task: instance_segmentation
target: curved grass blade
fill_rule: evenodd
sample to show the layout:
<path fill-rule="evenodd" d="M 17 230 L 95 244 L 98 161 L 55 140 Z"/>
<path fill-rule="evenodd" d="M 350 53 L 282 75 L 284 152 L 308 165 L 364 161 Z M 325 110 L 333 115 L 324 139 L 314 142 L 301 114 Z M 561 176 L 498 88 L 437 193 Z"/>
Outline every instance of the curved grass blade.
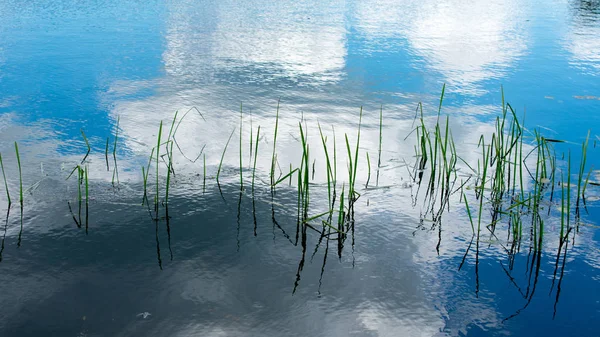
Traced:
<path fill-rule="evenodd" d="M 222 165 L 227 148 L 234 133 L 236 129 L 237 128 L 234 128 L 231 133 L 228 139 L 224 149 L 222 153 L 221 159 L 219 165 L 216 177 L 217 184 L 219 184 L 219 178 L 222 167 Z"/>

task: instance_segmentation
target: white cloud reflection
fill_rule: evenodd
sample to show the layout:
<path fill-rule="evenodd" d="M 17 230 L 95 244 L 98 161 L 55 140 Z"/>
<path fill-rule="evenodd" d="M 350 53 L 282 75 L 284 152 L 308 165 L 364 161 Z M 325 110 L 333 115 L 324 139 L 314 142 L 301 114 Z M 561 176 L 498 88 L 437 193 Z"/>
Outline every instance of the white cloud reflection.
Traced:
<path fill-rule="evenodd" d="M 593 2 L 580 2 L 580 7 L 573 9 L 574 13 L 574 18 L 566 39 L 563 42 L 567 51 L 571 52 L 571 63 L 575 66 L 589 70 L 588 74 L 596 75 L 600 75 L 600 4 Z M 576 2 L 572 5 L 577 6 Z"/>
<path fill-rule="evenodd" d="M 301 3 L 296 1 L 272 2 L 267 1 L 259 4 L 245 5 L 237 2 L 223 1 L 204 9 L 197 10 L 197 3 L 191 3 L 173 8 L 168 18 L 166 38 L 167 48 L 163 55 L 166 73 L 173 76 L 213 76 L 216 71 L 250 66 L 260 70 L 255 72 L 254 77 L 265 73 L 290 77 L 309 75 L 311 79 L 321 81 L 338 80 L 345 64 L 346 50 L 346 30 L 344 24 L 344 1 L 335 1 L 316 4 Z"/>
<path fill-rule="evenodd" d="M 207 164 L 213 168 L 218 165 L 223 148 L 232 129 L 238 126 L 238 114 L 233 103 L 239 97 L 246 101 L 259 97 L 260 101 L 250 102 L 246 108 L 254 112 L 254 126 L 262 125 L 260 148 L 269 150 L 258 162 L 259 176 L 266 177 L 270 168 L 271 135 L 274 129 L 274 96 L 265 97 L 254 92 L 241 94 L 235 91 L 247 89 L 213 83 L 219 71 L 252 73 L 255 67 L 271 75 L 277 74 L 289 78 L 307 75 L 318 80 L 338 80 L 345 63 L 346 54 L 343 4 L 326 9 L 289 3 L 273 5 L 265 3 L 259 11 L 228 3 L 212 6 L 210 15 L 195 13 L 195 4 L 172 12 L 167 25 L 166 50 L 163 55 L 167 78 L 160 80 L 160 90 L 152 97 L 137 101 L 121 100 L 114 102 L 112 114 L 120 116 L 125 142 L 135 152 L 149 154 L 156 139 L 158 121 L 163 120 L 167 126 L 174 110 L 186 111 L 192 106 L 198 106 L 208 119 L 184 123 L 178 143 L 184 148 L 196 150 L 206 144 Z M 445 4 L 415 2 L 412 6 L 400 8 L 393 2 L 359 3 L 357 9 L 361 29 L 372 38 L 405 37 L 415 53 L 426 60 L 426 66 L 443 74 L 455 91 L 479 94 L 483 92 L 482 81 L 503 76 L 527 50 L 527 36 L 513 16 L 517 1 L 467 4 L 456 0 Z M 409 254 L 417 264 L 430 266 L 423 273 L 429 275 L 443 274 L 447 280 L 430 285 L 439 295 L 440 307 L 435 308 L 424 298 L 419 303 L 429 305 L 427 312 L 407 326 L 407 320 L 390 316 L 375 303 L 367 302 L 346 318 L 321 315 L 323 330 L 334 334 L 349 329 L 345 323 L 352 322 L 378 336 L 407 335 L 436 336 L 445 327 L 456 336 L 474 321 L 497 327 L 501 318 L 493 303 L 465 299 L 465 315 L 477 312 L 479 316 L 457 321 L 452 315 L 452 324 L 446 326 L 441 313 L 458 296 L 451 291 L 461 277 L 441 270 L 440 258 L 434 250 L 436 238 L 427 232 L 428 240 L 421 240 Z M 279 127 L 278 158 L 285 172 L 289 163 L 299 164 L 300 144 L 296 137 L 301 113 L 308 122 L 310 130 L 317 130 L 316 123 L 319 118 L 323 126 L 336 125 L 338 152 L 345 147 L 343 133 L 348 133 L 351 143 L 355 133 L 357 111 L 348 105 L 324 99 L 329 93 L 313 94 L 308 100 L 320 103 L 313 111 L 305 102 L 284 102 Z M 392 186 L 407 178 L 402 159 L 410 160 L 413 155 L 414 137 L 403 139 L 413 128 L 411 119 L 403 117 L 386 121 L 381 186 Z M 491 132 L 493 127 L 478 122 L 460 120 L 454 135 L 464 160 L 475 164 L 480 156 L 477 151 L 471 151 L 478 141 L 471 136 Z M 397 209 L 398 204 L 412 204 L 409 189 L 395 188 L 382 202 L 373 197 L 373 202 L 418 221 L 420 208 Z M 464 253 L 465 242 L 455 237 L 470 237 L 470 227 L 459 220 L 452 220 L 458 232 L 447 231 L 449 237 L 442 247 L 442 258 L 457 257 Z M 375 110 L 370 109 L 370 117 L 366 117 L 361 143 L 363 149 L 372 149 L 370 160 L 374 161 L 379 138 Z M 231 331 L 219 326 L 190 326 L 183 331 L 182 336 L 200 330 L 209 335 L 220 335 Z M 238 167 L 238 134 L 235 132 L 224 166 Z M 190 165 L 181 160 L 175 164 L 179 173 L 199 173 L 202 164 Z M 310 131 L 311 149 L 320 149 L 318 132 Z M 321 160 L 317 165 L 316 182 L 326 181 Z M 249 138 L 249 122 L 246 114 L 243 135 L 244 145 Z M 408 111 L 404 105 L 387 106 L 386 111 Z M 211 84 L 199 88 L 192 78 L 202 78 Z M 129 90 L 124 83 L 116 83 L 114 90 L 120 93 Z M 366 168 L 362 167 L 358 173 L 361 183 L 366 180 Z M 346 164 L 343 157 L 338 163 L 341 173 Z M 248 163 L 248 150 L 246 146 L 243 163 Z M 237 180 L 237 171 L 225 173 Z M 263 84 L 273 79 L 258 79 Z M 332 139 L 329 127 L 325 134 Z M 471 132 L 460 132 L 463 127 Z"/>
<path fill-rule="evenodd" d="M 443 74 L 446 82 L 452 86 L 452 90 L 475 94 L 486 92 L 480 82 L 485 80 L 503 77 L 520 57 L 526 53 L 528 41 L 527 32 L 523 29 L 522 14 L 527 8 L 522 1 L 513 0 L 503 1 L 469 2 L 454 0 L 441 2 L 437 1 L 418 1 L 406 6 L 400 6 L 394 1 L 381 1 L 361 2 L 358 12 L 360 26 L 367 35 L 382 38 L 388 37 L 405 38 L 416 55 L 423 58 L 427 67 Z"/>

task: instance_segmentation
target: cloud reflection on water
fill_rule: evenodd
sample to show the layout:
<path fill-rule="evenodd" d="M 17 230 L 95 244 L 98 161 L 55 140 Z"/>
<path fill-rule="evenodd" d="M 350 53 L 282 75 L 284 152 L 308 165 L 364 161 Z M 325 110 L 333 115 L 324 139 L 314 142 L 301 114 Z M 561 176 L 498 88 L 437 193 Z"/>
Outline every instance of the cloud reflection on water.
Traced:
<path fill-rule="evenodd" d="M 488 92 L 481 82 L 505 77 L 527 51 L 530 39 L 525 21 L 527 6 L 518 0 L 508 1 L 469 2 L 459 1 L 417 1 L 403 6 L 394 1 L 376 1 L 360 2 L 357 12 L 360 29 L 368 36 L 383 40 L 390 37 L 405 38 L 414 54 L 423 59 L 425 67 L 441 73 L 452 91 L 459 92 L 469 95 L 478 95 Z"/>
<path fill-rule="evenodd" d="M 346 30 L 344 23 L 344 1 L 320 2 L 316 5 L 294 1 L 253 3 L 248 5 L 225 1 L 196 11 L 196 4 L 188 3 L 181 3 L 174 7 L 168 18 L 166 36 L 166 49 L 163 55 L 166 73 L 176 80 L 211 81 L 219 73 L 234 73 L 237 79 L 225 74 L 225 81 L 246 81 L 257 84 L 271 81 L 279 77 L 295 78 L 303 76 L 305 81 L 319 83 L 336 81 L 341 78 L 347 52 L 345 44 Z"/>
<path fill-rule="evenodd" d="M 572 55 L 571 61 L 574 66 L 587 70 L 588 74 L 596 76 L 600 74 L 600 2 L 596 1 L 581 1 L 573 1 L 571 11 L 573 17 L 569 32 L 564 43 L 566 48 Z"/>

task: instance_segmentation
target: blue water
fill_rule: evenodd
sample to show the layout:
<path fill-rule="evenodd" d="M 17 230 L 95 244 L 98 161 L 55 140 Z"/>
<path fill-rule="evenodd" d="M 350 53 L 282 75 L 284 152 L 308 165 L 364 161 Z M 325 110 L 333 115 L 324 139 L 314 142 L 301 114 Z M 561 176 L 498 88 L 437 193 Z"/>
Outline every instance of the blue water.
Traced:
<path fill-rule="evenodd" d="M 526 302 L 502 268 L 508 264 L 498 240 L 486 237 L 477 276 L 472 258 L 458 271 L 472 232 L 460 205 L 447 217 L 440 253 L 436 251 L 438 231 L 418 230 L 420 209 L 409 206 L 411 195 L 402 159 L 413 160 L 413 143 L 405 143 L 418 102 L 423 102 L 426 111 L 435 115 L 444 83 L 443 114 L 454 120 L 453 134 L 468 161 L 478 160 L 471 150 L 480 133 L 488 133 L 501 109 L 502 93 L 530 131 L 539 126 L 547 138 L 567 141 L 555 144 L 558 158 L 572 151 L 572 172 L 578 171 L 581 144 L 591 130 L 586 174 L 591 169 L 590 181 L 599 182 L 600 102 L 600 1 L 320 1 L 117 1 L 21 1 L 0 0 L 0 146 L 13 199 L 0 264 L 1 336 L 183 336 L 194 335 L 227 336 L 263 335 L 382 336 L 497 336 L 596 336 L 600 327 L 600 297 L 595 290 L 600 280 L 598 186 L 589 186 L 589 209 L 568 253 L 564 281 L 556 306 L 556 285 L 551 289 L 558 242 L 546 241 L 535 296 L 523 311 Z M 394 188 L 368 191 L 357 211 L 355 242 L 339 259 L 332 242 L 322 279 L 323 246 L 308 262 L 319 236 L 308 233 L 308 256 L 297 291 L 292 295 L 302 249 L 295 244 L 295 191 L 279 194 L 281 231 L 271 220 L 270 195 L 263 184 L 253 211 L 250 191 L 244 192 L 238 209 L 237 142 L 235 135 L 224 167 L 225 188 L 220 194 L 212 179 L 203 193 L 201 162 L 179 161 L 170 209 L 172 229 L 168 239 L 161 219 L 159 236 L 141 200 L 141 166 L 145 166 L 161 120 L 167 129 L 176 110 L 181 115 L 194 105 L 206 118 L 206 124 L 194 113 L 183 122 L 177 146 L 195 158 L 204 143 L 207 163 L 213 178 L 227 137 L 239 121 L 240 101 L 245 108 L 244 143 L 261 124 L 260 151 L 271 151 L 276 102 L 281 101 L 280 159 L 283 171 L 299 162 L 296 133 L 299 119 L 336 128 L 339 146 L 344 146 L 342 133 L 354 134 L 361 105 L 365 112 L 364 148 L 376 161 L 379 107 L 384 110 L 384 171 L 381 180 Z M 64 179 L 85 153 L 82 129 L 91 142 L 92 227 L 87 235 L 75 226 L 66 203 L 76 204 L 76 183 Z M 24 162 L 24 185 L 33 187 L 26 194 L 23 229 L 19 234 L 18 180 L 13 144 L 18 141 Z M 118 122 L 120 188 L 113 188 L 113 173 L 105 171 L 105 138 L 113 144 Z M 531 256 L 526 249 L 515 260 L 514 282 L 525 288 L 534 283 L 528 266 Z M 268 180 L 269 152 L 257 164 L 263 182 Z M 548 238 L 558 231 L 556 220 L 547 226 Z M 250 165 L 250 146 L 244 145 L 244 165 Z M 161 244 L 161 269 L 157 261 L 157 239 Z M 4 211 L 8 200 L 2 195 L 0 210 Z M 166 239 L 174 252 L 172 262 Z"/>

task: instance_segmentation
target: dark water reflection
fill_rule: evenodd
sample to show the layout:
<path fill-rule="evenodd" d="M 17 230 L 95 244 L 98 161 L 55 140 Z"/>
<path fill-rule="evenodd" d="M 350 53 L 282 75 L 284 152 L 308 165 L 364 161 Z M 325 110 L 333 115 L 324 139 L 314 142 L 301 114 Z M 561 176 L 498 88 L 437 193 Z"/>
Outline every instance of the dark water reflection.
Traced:
<path fill-rule="evenodd" d="M 459 1 L 334 1 L 314 3 L 299 1 L 270 2 L 192 1 L 108 1 L 0 2 L 0 146 L 13 205 L 6 214 L 6 195 L 0 192 L 0 236 L 0 336 L 70 335 L 75 336 L 296 336 L 383 336 L 598 335 L 600 309 L 596 288 L 600 279 L 597 186 L 588 188 L 588 211 L 567 244 L 559 242 L 560 219 L 548 219 L 543 249 L 534 254 L 528 246 L 511 255 L 504 228 L 492 234 L 486 229 L 476 244 L 458 194 L 438 227 L 429 222 L 406 165 L 414 162 L 413 116 L 420 100 L 429 116 L 437 112 L 441 87 L 447 83 L 442 113 L 450 115 L 453 135 L 464 161 L 476 165 L 480 155 L 475 149 L 479 135 L 493 132 L 493 121 L 501 109 L 500 87 L 530 129 L 540 125 L 547 137 L 571 142 L 556 145 L 557 153 L 572 151 L 573 163 L 579 163 L 579 147 L 591 127 L 588 167 L 598 167 L 600 74 L 599 3 L 595 1 L 542 2 L 494 1 L 483 3 Z M 344 241 L 328 228 L 297 226 L 297 190 L 284 181 L 272 199 L 268 185 L 277 103 L 281 101 L 277 153 L 282 173 L 302 159 L 297 122 L 304 122 L 317 169 L 311 182 L 311 216 L 327 210 L 326 175 L 317 122 L 332 146 L 335 129 L 339 175 L 346 175 L 345 132 L 353 141 L 361 105 L 364 111 L 360 163 L 368 150 L 374 163 L 379 143 L 379 110 L 384 110 L 382 157 L 378 187 L 363 188 L 369 173 L 364 165 L 358 168 L 361 197 L 357 203 L 352 227 Z M 176 110 L 181 115 L 196 106 L 178 127 L 174 174 L 167 216 L 161 189 L 159 215 L 142 203 L 142 175 L 162 121 L 167 129 Z M 79 208 L 76 179 L 64 180 L 86 153 L 83 129 L 93 149 L 87 161 L 90 174 L 89 214 Z M 252 171 L 249 141 L 261 125 L 255 192 L 249 187 Z M 118 120 L 119 183 L 113 184 L 114 162 L 104 162 L 107 136 L 111 152 Z M 19 181 L 13 141 L 19 141 L 26 192 L 22 214 L 18 204 Z M 243 172 L 246 189 L 239 194 L 239 110 L 243 103 Z M 224 160 L 220 190 L 214 180 L 225 143 L 235 127 L 234 135 Z M 155 175 L 151 171 L 148 197 L 152 205 Z M 208 181 L 203 187 L 203 161 L 206 154 Z M 531 150 L 534 137 L 529 133 L 524 147 Z M 167 165 L 160 164 L 162 187 Z M 590 181 L 599 182 L 600 174 L 596 169 Z"/>
<path fill-rule="evenodd" d="M 570 248 L 566 273 L 556 319 L 552 320 L 557 291 L 552 292 L 553 255 L 550 247 L 541 257 L 540 269 L 534 261 L 535 253 L 525 251 L 516 256 L 510 278 L 505 272 L 510 263 L 499 249 L 483 243 L 477 272 L 473 255 L 469 256 L 461 271 L 456 272 L 468 243 L 463 232 L 446 229 L 440 256 L 435 253 L 435 232 L 413 233 L 419 220 L 378 200 L 389 201 L 386 190 L 375 190 L 368 207 L 363 201 L 356 218 L 356 232 L 339 259 L 337 241 L 323 241 L 312 257 L 320 236 L 312 229 L 296 244 L 295 189 L 280 188 L 273 208 L 269 191 L 258 187 L 254 201 L 248 191 L 240 195 L 238 185 L 222 185 L 223 199 L 213 183 L 203 194 L 200 181 L 179 180 L 170 202 L 168 224 L 162 207 L 157 221 L 140 202 L 140 186 L 124 186 L 120 192 L 95 186 L 96 195 L 91 203 L 89 234 L 75 226 L 64 200 L 46 199 L 57 182 L 45 181 L 36 191 L 36 210 L 27 208 L 23 246 L 16 248 L 17 215 L 11 215 L 3 256 L 1 282 L 4 286 L 1 329 L 9 335 L 39 335 L 50 331 L 65 335 L 244 335 L 250 334 L 271 335 L 381 335 L 498 334 L 509 331 L 558 333 L 592 335 L 594 324 L 571 325 L 572 317 L 566 311 L 577 312 L 579 319 L 589 322 L 597 313 L 593 290 L 598 274 L 596 259 L 589 250 L 593 233 L 584 228 L 575 249 Z M 410 198 L 410 188 L 393 196 L 394 200 Z M 538 294 L 523 311 L 529 294 L 533 295 Z M 531 320 L 545 323 L 545 327 L 531 326 Z M 307 247 L 306 256 L 302 252 L 304 243 Z"/>
<path fill-rule="evenodd" d="M 597 21 L 600 16 L 600 4 L 598 1 L 590 0 L 581 0 L 574 3 L 574 9 L 577 16 L 582 18 L 583 21 L 587 21 L 591 23 Z"/>
<path fill-rule="evenodd" d="M 45 233 L 28 233 L 26 243 L 18 250 L 8 241 L 9 247 L 4 253 L 2 285 L 11 291 L 3 295 L 3 331 L 12 331 L 24 335 L 37 335 L 49 330 L 66 335 L 101 332 L 108 335 L 219 334 L 245 335 L 249 330 L 261 335 L 306 334 L 324 335 L 353 333 L 366 334 L 371 330 L 388 329 L 412 334 L 443 324 L 421 287 L 419 266 L 401 256 L 410 256 L 415 248 L 408 238 L 398 233 L 394 237 L 375 235 L 366 242 L 358 239 L 354 264 L 349 253 L 339 260 L 332 248 L 321 286 L 319 282 L 324 252 L 323 246 L 311 262 L 307 256 L 296 293 L 292 295 L 301 250 L 285 238 L 283 231 L 294 237 L 296 218 L 278 210 L 276 216 L 281 229 L 273 224 L 270 205 L 260 198 L 256 204 L 257 236 L 254 235 L 252 202 L 247 196 L 243 196 L 238 229 L 235 197 L 223 202 L 214 189 L 196 203 L 192 194 L 185 199 L 173 198 L 170 214 L 172 261 L 169 256 L 168 238 L 164 221 L 160 221 L 157 242 L 153 222 L 137 199 L 124 198 L 120 203 L 95 203 L 92 208 L 90 234 L 86 236 L 83 230 L 76 230 L 62 203 L 48 205 L 37 218 L 26 220 L 46 223 L 50 229 Z M 400 255 L 389 255 L 371 247 L 394 246 L 399 243 L 406 247 Z M 307 241 L 311 251 L 319 238 L 309 231 Z M 237 187 L 224 186 L 224 195 L 235 196 Z M 153 314 L 145 319 L 135 316 L 147 311 Z M 279 198 L 287 199 L 283 190 Z M 157 259 L 157 243 L 161 254 Z M 161 261 L 163 271 L 157 265 Z"/>

